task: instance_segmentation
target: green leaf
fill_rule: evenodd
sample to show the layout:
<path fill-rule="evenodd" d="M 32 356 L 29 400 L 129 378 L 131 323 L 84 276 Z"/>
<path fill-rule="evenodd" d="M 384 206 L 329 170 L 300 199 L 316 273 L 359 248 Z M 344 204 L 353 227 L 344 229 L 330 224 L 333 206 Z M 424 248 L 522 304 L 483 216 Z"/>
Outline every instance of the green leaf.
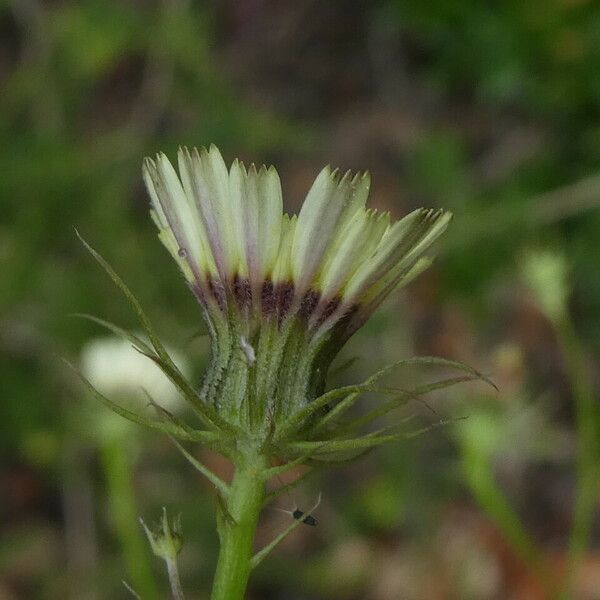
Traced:
<path fill-rule="evenodd" d="M 175 439 L 171 437 L 171 440 L 187 461 L 199 472 L 211 482 L 220 493 L 220 494 L 226 498 L 229 492 L 229 486 L 214 473 L 194 457 L 180 444 Z"/>
<path fill-rule="evenodd" d="M 372 384 L 393 370 L 403 367 L 410 366 L 436 366 L 454 369 L 465 372 L 473 376 L 473 379 L 479 379 L 489 384 L 497 390 L 497 388 L 493 382 L 478 371 L 471 367 L 463 363 L 442 358 L 426 356 L 424 357 L 412 357 L 407 359 L 403 359 L 386 366 L 375 373 L 366 380 L 364 384 Z M 334 407 L 316 423 L 313 429 L 313 433 L 319 433 L 325 429 L 331 422 L 352 407 L 361 395 L 360 393 L 354 393 L 349 395 Z"/>
<path fill-rule="evenodd" d="M 321 431 L 328 422 L 352 406 L 361 394 L 368 392 L 385 393 L 383 394 L 398 393 L 400 389 L 376 387 L 373 384 L 382 377 L 397 368 L 409 366 L 436 366 L 455 369 L 467 373 L 474 379 L 482 380 L 497 389 L 495 385 L 491 380 L 475 369 L 461 362 L 435 357 L 426 356 L 424 357 L 413 357 L 395 362 L 381 369 L 371 376 L 361 384 L 346 386 L 331 390 L 323 394 L 289 417 L 278 430 L 275 439 L 282 440 L 307 419 L 336 399 L 346 397 L 343 401 L 334 407 L 314 425 L 315 431 Z M 404 394 L 409 393 L 402 390 Z M 343 406 L 337 409 L 339 405 Z"/>
<path fill-rule="evenodd" d="M 415 356 L 400 360 L 384 367 L 365 380 L 366 385 L 373 384 L 382 377 L 394 370 L 402 367 L 419 366 L 432 366 L 453 369 L 467 373 L 472 376 L 472 380 L 478 379 L 490 385 L 497 390 L 496 385 L 487 377 L 472 367 L 461 362 L 433 356 Z M 323 431 L 333 421 L 353 406 L 359 398 L 362 392 L 356 392 L 349 395 L 336 405 L 314 425 L 312 430 L 313 434 L 317 434 Z M 421 394 L 427 393 L 426 389 L 420 388 L 424 390 L 417 394 L 417 390 L 413 390 L 405 393 L 413 393 L 415 398 Z M 439 388 L 435 387 L 427 391 L 432 391 Z M 471 379 L 465 379 L 461 381 L 471 381 Z"/>
<path fill-rule="evenodd" d="M 433 429 L 453 423 L 467 417 L 458 417 L 451 419 L 443 419 L 421 429 L 410 432 L 399 432 L 391 434 L 385 434 L 385 431 L 389 430 L 395 426 L 383 428 L 382 429 L 360 437 L 341 440 L 331 440 L 324 445 L 324 440 L 315 441 L 293 442 L 288 445 L 289 449 L 300 451 L 305 451 L 311 448 L 315 448 L 315 458 L 322 454 L 329 454 L 351 450 L 356 450 L 376 447 L 388 442 L 396 441 L 400 439 L 409 439 Z"/>
<path fill-rule="evenodd" d="M 289 417 L 277 430 L 274 437 L 276 441 L 284 440 L 289 435 L 300 425 L 316 412 L 322 409 L 331 402 L 341 397 L 345 397 L 349 394 L 361 394 L 367 392 L 381 393 L 390 395 L 398 393 L 399 389 L 376 386 L 371 384 L 364 383 L 340 387 L 329 391 L 320 396 Z"/>
<path fill-rule="evenodd" d="M 344 457 L 338 456 L 331 457 L 329 456 L 314 456 L 311 460 L 311 464 L 313 462 L 322 467 L 325 463 L 329 467 L 342 465 L 362 458 L 374 450 L 374 448 L 364 448 Z"/>
<path fill-rule="evenodd" d="M 196 411 L 207 426 L 216 431 L 224 431 L 228 434 L 233 435 L 243 435 L 243 431 L 235 425 L 229 423 L 223 419 L 208 405 L 204 402 L 198 393 L 188 382 L 178 369 L 173 370 L 169 364 L 164 362 L 160 357 L 153 353 L 147 354 L 142 352 L 142 354 L 151 360 L 157 365 L 176 387 L 182 395 Z M 208 412 L 208 416 L 204 417 L 204 412 Z"/>
<path fill-rule="evenodd" d="M 76 229 L 76 234 L 79 239 L 87 250 L 102 267 L 112 280 L 122 292 L 135 312 L 158 355 L 165 361 L 170 361 L 168 354 L 157 335 L 155 333 L 149 320 L 139 302 L 121 278 L 101 255 L 84 240 Z"/>
<path fill-rule="evenodd" d="M 151 420 L 125 408 L 114 402 L 105 396 L 91 384 L 91 382 L 71 363 L 67 359 L 62 359 L 78 376 L 92 395 L 103 404 L 117 414 L 130 421 L 184 440 L 210 444 L 221 439 L 218 434 L 211 432 L 179 427 L 175 424 Z"/>
<path fill-rule="evenodd" d="M 405 391 L 394 398 L 361 416 L 346 423 L 341 424 L 341 431 L 345 432 L 357 430 L 364 426 L 385 415 L 391 411 L 425 394 L 450 387 L 458 384 L 477 380 L 476 376 L 460 376 L 462 377 L 451 378 L 438 381 Z"/>
<path fill-rule="evenodd" d="M 456 423 L 456 422 L 466 420 L 469 416 L 461 416 L 448 419 L 442 419 L 436 422 L 422 428 L 406 433 L 404 437 L 407 439 L 411 439 L 418 436 L 440 427 L 444 427 L 448 425 Z"/>
<path fill-rule="evenodd" d="M 75 313 L 69 316 L 85 319 L 100 325 L 109 330 L 117 336 L 125 339 L 131 342 L 135 349 L 145 354 L 152 354 L 153 352 L 152 348 L 145 342 L 141 338 L 111 322 L 89 314 L 83 313 Z"/>
<path fill-rule="evenodd" d="M 168 423 L 192 436 L 196 430 L 170 412 L 155 401 L 147 390 L 142 387 L 141 389 L 148 400 L 150 405 L 155 409 L 163 422 Z M 219 435 L 215 433 L 216 439 L 220 440 L 216 445 L 221 446 L 225 445 L 228 440 L 227 436 L 224 433 Z"/>
<path fill-rule="evenodd" d="M 315 452 L 315 459 L 321 454 L 329 454 L 351 450 L 358 450 L 368 448 L 372 448 L 388 442 L 395 441 L 401 438 L 403 434 L 398 433 L 394 434 L 377 436 L 367 436 L 342 440 L 331 440 L 324 445 L 322 440 L 315 442 L 293 442 L 289 444 L 289 448 L 293 451 L 305 451 L 311 448 L 321 447 L 321 452 Z"/>
<path fill-rule="evenodd" d="M 290 470 L 307 462 L 315 452 L 315 450 L 309 450 L 291 461 L 279 466 L 272 467 L 266 470 L 262 474 L 263 478 L 267 481 L 272 478 L 280 475 Z"/>
<path fill-rule="evenodd" d="M 157 363 L 181 392 L 194 408 L 206 426 L 214 430 L 223 429 L 233 434 L 234 428 L 220 417 L 214 409 L 203 401 L 185 379 L 167 352 L 154 330 L 140 303 L 125 283 L 102 256 L 83 239 L 80 234 L 76 231 L 78 237 L 84 246 L 101 266 L 124 295 L 136 314 L 156 353 L 143 353 Z"/>
<path fill-rule="evenodd" d="M 267 494 L 263 503 L 263 505 L 267 505 L 272 501 L 283 494 L 288 492 L 293 489 L 299 485 L 309 477 L 315 474 L 320 471 L 320 466 L 316 467 L 313 466 L 309 468 L 303 473 L 293 481 L 287 484 L 283 485 Z"/>

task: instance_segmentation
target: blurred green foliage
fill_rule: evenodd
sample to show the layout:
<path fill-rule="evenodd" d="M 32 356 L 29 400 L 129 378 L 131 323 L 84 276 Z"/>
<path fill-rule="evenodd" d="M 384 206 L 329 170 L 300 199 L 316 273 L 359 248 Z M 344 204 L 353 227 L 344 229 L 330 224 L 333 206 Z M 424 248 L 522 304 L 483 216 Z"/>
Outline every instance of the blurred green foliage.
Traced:
<path fill-rule="evenodd" d="M 517 259 L 532 245 L 549 245 L 561 249 L 572 269 L 572 313 L 591 365 L 600 353 L 600 210 L 600 4 L 584 0 L 505 2 L 392 0 L 350 3 L 280 2 L 208 3 L 185 0 L 46 2 L 14 0 L 0 4 L 0 361 L 2 477 L 8 491 L 0 506 L 5 521 L 0 566 L 0 597 L 62 598 L 70 584 L 56 567 L 64 539 L 64 455 L 72 443 L 83 456 L 94 437 L 80 411 L 92 411 L 55 356 L 76 357 L 85 340 L 100 333 L 94 325 L 68 317 L 71 312 L 88 312 L 136 329 L 132 313 L 75 238 L 74 227 L 109 260 L 136 293 L 167 340 L 183 348 L 197 326 L 199 314 L 172 262 L 154 236 L 140 175 L 141 157 L 162 150 L 172 154 L 178 145 L 218 144 L 228 159 L 238 155 L 281 165 L 284 190 L 293 206 L 320 164 L 345 162 L 374 171 L 374 201 L 397 214 L 418 204 L 446 206 L 456 214 L 436 269 L 416 285 L 409 302 L 393 299 L 347 349 L 361 359 L 345 376 L 355 380 L 394 359 L 417 352 L 441 354 L 495 369 L 495 345 L 506 340 L 522 348 L 524 372 L 510 380 L 529 407 L 544 393 L 557 405 L 553 427 L 574 436 L 572 396 L 555 343 L 518 282 Z M 336 473 L 325 489 L 325 522 L 311 541 L 306 535 L 258 572 L 255 598 L 320 598 L 368 598 L 423 597 L 423 587 L 407 578 L 397 595 L 375 592 L 372 571 L 358 572 L 356 585 L 344 589 L 327 566 L 383 565 L 387 550 L 405 536 L 417 540 L 406 551 L 427 571 L 428 542 L 448 507 L 464 498 L 459 457 L 466 438 L 439 430 L 406 446 L 381 450 L 376 459 Z M 193 538 L 181 558 L 188 589 L 208 590 L 216 542 L 212 521 L 212 498 L 163 441 L 144 435 L 145 451 L 139 462 L 141 510 L 146 516 L 166 501 L 184 513 L 184 529 Z M 119 598 L 123 565 L 105 518 L 105 487 L 93 458 L 83 462 L 91 478 L 100 522 L 99 597 Z M 483 415 L 494 437 L 502 430 L 490 415 L 508 418 L 503 400 L 485 398 Z M 194 361 L 196 381 L 201 375 L 207 344 L 197 341 L 185 347 Z M 490 440 L 469 437 L 469 449 L 490 464 Z M 458 407 L 475 412 L 482 394 L 472 390 Z M 483 592 L 454 590 L 457 598 L 491 598 Z M 517 495 L 526 489 L 510 479 L 500 482 Z M 43 558 L 18 548 L 47 547 Z M 531 494 L 553 503 L 548 487 Z M 566 458 L 544 458 L 564 466 Z M 535 514 L 536 504 L 519 509 Z"/>

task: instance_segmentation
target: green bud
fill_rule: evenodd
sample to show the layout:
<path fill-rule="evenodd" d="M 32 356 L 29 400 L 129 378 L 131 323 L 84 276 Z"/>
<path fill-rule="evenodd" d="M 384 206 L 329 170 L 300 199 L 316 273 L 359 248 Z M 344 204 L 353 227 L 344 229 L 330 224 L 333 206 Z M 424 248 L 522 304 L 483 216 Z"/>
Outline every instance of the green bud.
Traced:
<path fill-rule="evenodd" d="M 569 291 L 568 280 L 568 265 L 564 256 L 557 252 L 549 250 L 539 250 L 529 252 L 522 261 L 522 271 L 525 281 L 532 291 L 541 310 L 552 321 L 559 321 L 564 315 L 566 310 Z"/>
<path fill-rule="evenodd" d="M 170 524 L 167 515 L 166 508 L 163 508 L 162 519 L 152 531 L 148 528 L 142 519 L 139 520 L 147 536 L 153 552 L 158 557 L 168 561 L 174 560 L 181 551 L 183 544 L 183 539 L 181 533 L 181 519 L 179 514 Z"/>

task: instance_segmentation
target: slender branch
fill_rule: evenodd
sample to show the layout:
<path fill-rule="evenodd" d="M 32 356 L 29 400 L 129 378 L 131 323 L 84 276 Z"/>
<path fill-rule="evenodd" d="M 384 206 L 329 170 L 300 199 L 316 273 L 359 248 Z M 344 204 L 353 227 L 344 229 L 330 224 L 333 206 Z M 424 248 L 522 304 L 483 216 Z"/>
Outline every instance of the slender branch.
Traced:
<path fill-rule="evenodd" d="M 579 445 L 576 470 L 577 486 L 572 529 L 569 544 L 569 562 L 565 593 L 571 588 L 583 556 L 588 547 L 599 489 L 600 469 L 598 462 L 600 458 L 600 441 L 598 433 L 600 419 L 588 373 L 585 367 L 584 351 L 571 322 L 567 314 L 556 325 L 558 339 L 567 367 L 567 372 L 575 402 Z"/>
<path fill-rule="evenodd" d="M 556 597 L 557 588 L 552 579 L 552 574 L 549 570 L 542 554 L 534 541 L 524 527 L 519 517 L 510 504 L 494 478 L 490 462 L 473 448 L 466 445 L 463 449 L 462 463 L 467 483 L 478 503 L 495 522 L 520 557 L 535 572 L 549 599 Z"/>
<path fill-rule="evenodd" d="M 360 394 L 368 392 L 378 393 L 390 395 L 398 394 L 399 388 L 384 387 L 366 383 L 345 386 L 331 390 L 323 394 L 287 418 L 281 426 L 277 429 L 276 436 L 277 439 L 285 439 L 294 429 L 311 416 L 327 406 L 331 402 L 343 398 L 349 394 Z"/>
<path fill-rule="evenodd" d="M 229 486 L 214 473 L 194 457 L 180 444 L 171 436 L 169 436 L 172 442 L 193 467 L 214 485 L 222 496 L 226 498 L 229 492 Z"/>
<path fill-rule="evenodd" d="M 405 391 L 363 415 L 343 424 L 341 431 L 345 433 L 355 431 L 379 418 L 384 416 L 393 410 L 402 406 L 413 400 L 418 400 L 420 396 L 435 391 L 463 383 L 477 380 L 477 378 L 469 375 L 437 381 L 411 390 Z"/>
<path fill-rule="evenodd" d="M 272 478 L 278 476 L 287 472 L 298 466 L 302 465 L 308 461 L 316 451 L 320 449 L 318 446 L 317 448 L 309 450 L 293 460 L 282 465 L 269 468 L 263 472 L 263 478 L 267 481 Z M 322 447 L 326 446 L 328 442 L 323 442 Z"/>
<path fill-rule="evenodd" d="M 165 560 L 167 568 L 168 576 L 174 600 L 185 600 L 183 591 L 180 580 L 177 562 L 176 558 L 167 558 Z"/>
<path fill-rule="evenodd" d="M 263 505 L 267 505 L 268 504 L 283 494 L 288 492 L 296 487 L 310 476 L 317 472 L 319 469 L 316 467 L 311 467 L 293 481 L 290 483 L 281 486 L 267 494 L 265 497 Z"/>
<path fill-rule="evenodd" d="M 122 584 L 131 595 L 137 600 L 142 600 L 141 596 L 137 593 L 133 587 L 124 580 L 122 580 Z"/>
<path fill-rule="evenodd" d="M 304 521 L 301 519 L 294 519 L 294 522 L 292 523 L 272 540 L 269 544 L 262 549 L 253 556 L 250 563 L 252 569 L 256 568 L 270 553 L 274 548 L 298 527 Z M 306 513 L 310 516 L 319 507 L 321 500 L 321 494 L 319 493 L 318 499 L 314 506 Z"/>
<path fill-rule="evenodd" d="M 380 429 L 359 437 L 327 440 L 291 442 L 288 447 L 293 450 L 313 450 L 315 456 L 320 456 L 319 450 L 323 450 L 322 454 L 328 454 L 340 451 L 351 450 L 371 447 L 379 445 L 386 442 L 396 440 L 406 435 L 404 432 L 398 432 L 387 434 L 387 432 L 396 428 L 395 424 Z"/>
<path fill-rule="evenodd" d="M 123 280 L 103 257 L 83 239 L 79 232 L 75 230 L 76 235 L 84 246 L 120 290 L 127 300 L 136 315 L 149 339 L 156 353 L 148 356 L 159 366 L 190 404 L 206 427 L 218 433 L 224 432 L 235 433 L 237 429 L 221 417 L 213 407 L 204 402 L 197 392 L 184 377 L 169 355 L 153 328 L 149 319 L 138 300 Z"/>
<path fill-rule="evenodd" d="M 149 354 L 153 352 L 152 348 L 145 342 L 141 338 L 111 322 L 93 315 L 85 313 L 73 313 L 68 316 L 72 317 L 84 319 L 97 324 L 109 330 L 117 336 L 125 339 L 130 342 L 135 349 L 144 353 Z"/>
<path fill-rule="evenodd" d="M 431 391 L 444 387 L 445 380 L 450 385 L 464 381 L 480 380 L 497 390 L 497 386 L 486 376 L 479 371 L 463 363 L 443 358 L 427 356 L 418 356 L 397 361 L 384 367 L 372 375 L 363 383 L 356 386 L 347 386 L 329 391 L 314 401 L 303 410 L 305 414 L 300 411 L 299 415 L 304 419 L 316 410 L 315 405 L 319 409 L 341 395 L 346 396 L 324 416 L 313 429 L 314 434 L 320 432 L 331 422 L 352 406 L 361 394 L 370 391 L 385 393 L 389 393 L 389 388 L 377 389 L 373 387 L 378 380 L 394 370 L 404 367 L 415 366 L 438 367 L 461 371 L 467 374 L 467 376 L 444 380 L 410 390 L 396 389 L 395 393 L 399 395 L 397 399 L 390 400 L 384 407 L 395 406 L 401 400 L 409 401 Z M 381 413 L 373 411 L 374 415 L 371 420 L 388 412 L 391 408 L 384 409 L 380 408 Z"/>

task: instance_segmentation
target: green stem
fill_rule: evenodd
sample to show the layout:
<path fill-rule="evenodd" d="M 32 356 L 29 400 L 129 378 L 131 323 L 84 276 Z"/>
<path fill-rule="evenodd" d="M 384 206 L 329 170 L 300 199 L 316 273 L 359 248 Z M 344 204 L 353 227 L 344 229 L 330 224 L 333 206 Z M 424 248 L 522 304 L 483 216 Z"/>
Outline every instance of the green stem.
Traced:
<path fill-rule="evenodd" d="M 463 465 L 467 482 L 477 502 L 493 520 L 523 561 L 533 569 L 547 594 L 548 599 L 557 597 L 550 572 L 537 546 L 523 526 L 520 519 L 507 500 L 494 478 L 493 471 L 488 459 L 479 455 L 477 451 L 465 446 L 463 450 Z"/>
<path fill-rule="evenodd" d="M 600 424 L 593 391 L 585 365 L 584 351 L 571 322 L 566 314 L 556 325 L 558 340 L 565 360 L 567 371 L 575 402 L 578 437 L 578 449 L 576 471 L 576 496 L 573 515 L 573 523 L 569 546 L 569 557 L 567 579 L 562 598 L 568 598 L 580 563 L 588 545 L 599 488 L 600 470 L 598 462 L 600 458 L 600 442 L 598 434 L 598 428 Z"/>
<path fill-rule="evenodd" d="M 211 600 L 243 600 L 250 573 L 253 542 L 260 512 L 265 494 L 265 484 L 263 473 L 267 466 L 266 458 L 258 454 L 248 452 L 239 459 L 227 498 L 221 498 L 218 517 L 218 526 L 220 541 L 220 551 L 213 586 Z"/>
<path fill-rule="evenodd" d="M 159 596 L 150 566 L 146 541 L 138 524 L 138 514 L 132 482 L 132 466 L 130 456 L 131 450 L 128 446 L 119 436 L 105 442 L 102 448 L 102 458 L 108 489 L 111 513 L 125 563 L 130 584 L 144 600 L 158 600 Z"/>

